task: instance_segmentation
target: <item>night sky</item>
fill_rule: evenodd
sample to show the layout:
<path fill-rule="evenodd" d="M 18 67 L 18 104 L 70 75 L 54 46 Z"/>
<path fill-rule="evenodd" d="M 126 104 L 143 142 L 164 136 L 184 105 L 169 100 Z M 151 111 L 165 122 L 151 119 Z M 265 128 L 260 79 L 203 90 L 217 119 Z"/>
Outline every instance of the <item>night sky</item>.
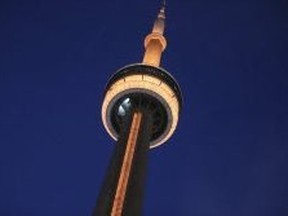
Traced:
<path fill-rule="evenodd" d="M 288 4 L 287 0 L 232 0 L 228 1 L 212 0 L 168 0 L 167 5 L 167 35 L 168 46 L 163 56 L 162 66 L 177 79 L 183 91 L 184 103 L 178 127 L 173 137 L 164 145 L 150 152 L 143 215 L 200 216 L 288 216 Z M 25 1 L 1 0 L 0 5 L 0 216 L 89 216 L 94 207 L 113 148 L 114 142 L 105 131 L 101 119 L 101 106 L 104 89 L 109 77 L 118 69 L 128 64 L 141 62 L 143 54 L 143 39 L 149 32 L 161 4 L 160 0 L 107 1 L 85 0 L 29 0 Z"/>

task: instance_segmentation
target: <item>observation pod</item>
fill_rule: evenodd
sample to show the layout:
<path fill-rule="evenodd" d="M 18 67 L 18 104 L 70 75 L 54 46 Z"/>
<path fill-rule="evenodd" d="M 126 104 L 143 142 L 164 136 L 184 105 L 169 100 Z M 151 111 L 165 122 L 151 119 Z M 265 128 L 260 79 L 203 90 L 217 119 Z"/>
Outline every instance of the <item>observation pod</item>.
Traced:
<path fill-rule="evenodd" d="M 109 134 L 113 139 L 118 140 L 119 134 L 126 115 L 129 115 L 130 111 L 137 109 L 145 109 L 152 113 L 152 130 L 150 140 L 150 148 L 156 147 L 162 144 L 170 138 L 175 130 L 178 122 L 179 114 L 182 104 L 182 98 L 180 88 L 176 81 L 167 71 L 162 68 L 142 63 L 125 66 L 125 67 L 117 71 L 109 80 L 106 87 L 102 109 L 102 120 L 105 128 Z"/>

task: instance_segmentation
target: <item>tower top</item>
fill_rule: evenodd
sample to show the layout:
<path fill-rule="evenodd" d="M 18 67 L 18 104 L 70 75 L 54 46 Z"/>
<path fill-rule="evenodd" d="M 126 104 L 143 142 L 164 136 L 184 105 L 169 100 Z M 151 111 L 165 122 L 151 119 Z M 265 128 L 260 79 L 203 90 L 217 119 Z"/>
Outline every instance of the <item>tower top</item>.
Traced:
<path fill-rule="evenodd" d="M 163 36 L 165 28 L 165 22 L 166 16 L 165 12 L 166 6 L 166 1 L 164 0 L 161 7 L 157 17 L 155 21 L 154 22 L 153 28 L 151 33 L 147 35 L 144 42 L 145 50 L 143 61 L 144 64 L 150 65 L 158 67 L 160 66 L 162 52 L 164 51 L 167 45 L 167 42 L 164 36 Z"/>
<path fill-rule="evenodd" d="M 158 15 L 158 17 L 162 15 L 164 16 L 162 17 L 160 18 L 163 18 L 165 19 L 165 12 L 166 6 L 166 2 L 167 1 L 163 0 L 162 5 L 162 6 Z"/>
<path fill-rule="evenodd" d="M 164 0 L 162 4 L 161 8 L 155 21 L 154 24 L 153 28 L 152 33 L 159 33 L 159 34 L 163 35 L 165 28 L 165 22 L 166 16 L 165 12 L 166 8 L 166 1 Z"/>
<path fill-rule="evenodd" d="M 108 133 L 116 140 L 118 139 L 121 131 L 124 118 L 131 110 L 142 109 L 153 113 L 153 127 L 151 127 L 150 147 L 153 148 L 162 144 L 170 138 L 174 132 L 177 125 L 182 103 L 182 96 L 180 88 L 175 79 L 166 71 L 160 66 L 162 54 L 168 44 L 164 36 L 166 16 L 166 3 L 164 0 L 155 18 L 153 27 L 144 40 L 145 51 L 142 63 L 129 65 L 116 72 L 110 79 L 106 87 L 105 96 L 102 107 L 102 117 L 103 123 Z"/>

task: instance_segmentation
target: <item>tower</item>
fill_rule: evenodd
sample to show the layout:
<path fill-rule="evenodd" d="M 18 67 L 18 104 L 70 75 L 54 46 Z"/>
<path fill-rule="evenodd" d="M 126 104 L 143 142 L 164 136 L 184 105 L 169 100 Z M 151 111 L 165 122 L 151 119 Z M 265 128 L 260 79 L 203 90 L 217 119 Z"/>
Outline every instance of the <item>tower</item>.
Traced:
<path fill-rule="evenodd" d="M 105 128 L 111 137 L 117 141 L 103 185 L 101 189 L 93 216 L 119 216 L 123 215 L 128 216 L 132 216 L 141 215 L 141 207 L 148 150 L 156 147 L 162 144 L 170 138 L 174 132 L 176 128 L 182 103 L 182 99 L 180 87 L 170 73 L 160 67 L 161 56 L 167 45 L 164 35 L 165 25 L 165 1 L 156 19 L 153 26 L 152 32 L 146 36 L 144 43 L 145 51 L 142 63 L 138 63 L 125 66 L 116 72 L 109 80 L 105 90 L 102 108 L 102 120 Z"/>

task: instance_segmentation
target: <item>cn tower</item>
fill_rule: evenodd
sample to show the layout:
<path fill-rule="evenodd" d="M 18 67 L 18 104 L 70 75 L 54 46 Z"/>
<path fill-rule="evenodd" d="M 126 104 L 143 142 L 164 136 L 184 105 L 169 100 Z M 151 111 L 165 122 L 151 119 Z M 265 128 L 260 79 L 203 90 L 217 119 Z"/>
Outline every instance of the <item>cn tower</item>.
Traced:
<path fill-rule="evenodd" d="M 141 215 L 141 210 L 147 158 L 148 150 L 155 148 L 166 142 L 172 135 L 176 129 L 182 104 L 182 99 L 180 87 L 176 81 L 169 72 L 160 67 L 161 56 L 167 45 L 167 42 L 164 36 L 165 24 L 165 1 L 156 19 L 151 33 L 146 36 L 144 43 L 145 51 L 142 63 L 131 64 L 119 69 L 109 80 L 105 90 L 102 108 L 102 119 L 104 127 L 110 136 L 117 142 L 94 210 L 93 216 L 136 216 Z"/>

